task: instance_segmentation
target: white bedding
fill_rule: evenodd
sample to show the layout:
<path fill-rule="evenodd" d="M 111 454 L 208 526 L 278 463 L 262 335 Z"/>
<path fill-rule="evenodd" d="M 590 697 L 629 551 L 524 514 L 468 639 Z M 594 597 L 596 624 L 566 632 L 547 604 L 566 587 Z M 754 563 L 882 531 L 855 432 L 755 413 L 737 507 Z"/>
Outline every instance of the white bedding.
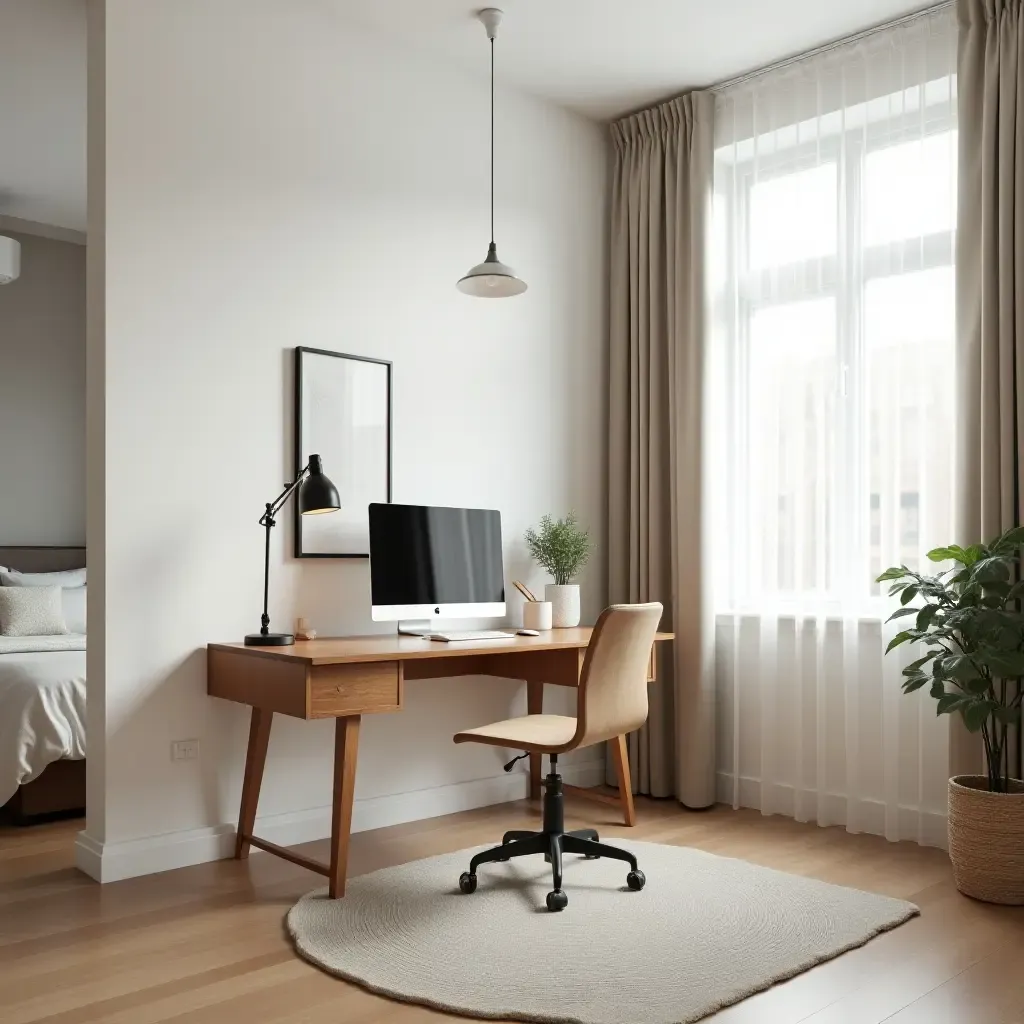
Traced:
<path fill-rule="evenodd" d="M 19 785 L 32 781 L 51 763 L 62 758 L 81 759 L 86 756 L 85 736 L 86 708 L 86 661 L 84 636 L 70 635 L 61 637 L 17 638 L 19 645 L 7 644 L 0 653 L 0 806 L 14 795 Z"/>

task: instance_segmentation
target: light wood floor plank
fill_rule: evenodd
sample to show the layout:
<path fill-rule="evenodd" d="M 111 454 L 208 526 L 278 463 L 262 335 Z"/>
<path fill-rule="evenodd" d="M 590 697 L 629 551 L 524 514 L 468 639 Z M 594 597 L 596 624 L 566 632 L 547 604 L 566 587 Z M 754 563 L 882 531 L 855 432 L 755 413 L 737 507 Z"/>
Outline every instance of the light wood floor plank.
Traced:
<path fill-rule="evenodd" d="M 73 870 L 73 843 L 80 821 L 16 829 L 0 827 L 0 1020 L 5 1024 L 346 1024 L 434 1024 L 461 1019 L 381 998 L 319 972 L 293 955 L 282 927 L 283 915 L 298 896 L 324 882 L 295 866 L 255 851 L 247 862 L 221 862 L 99 887 Z M 626 838 L 688 845 L 778 869 L 911 900 L 922 906 L 922 916 L 858 949 L 707 1019 L 718 1024 L 1024 1024 L 1024 909 L 991 907 L 957 894 L 944 853 L 721 807 L 692 814 L 670 801 L 639 800 L 634 830 L 615 821 L 614 810 L 571 799 L 569 827 L 596 826 L 609 841 Z M 536 827 L 537 809 L 524 801 L 355 835 L 351 844 L 350 876 L 421 857 L 498 840 L 506 829 Z M 320 841 L 301 848 L 305 854 L 324 859 L 328 844 Z"/>

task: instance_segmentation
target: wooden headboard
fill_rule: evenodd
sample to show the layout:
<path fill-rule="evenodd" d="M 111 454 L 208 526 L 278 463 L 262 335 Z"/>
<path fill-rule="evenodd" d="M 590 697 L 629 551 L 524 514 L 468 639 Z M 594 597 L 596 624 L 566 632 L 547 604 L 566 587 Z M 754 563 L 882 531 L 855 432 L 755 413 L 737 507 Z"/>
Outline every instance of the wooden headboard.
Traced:
<path fill-rule="evenodd" d="M 0 567 L 9 568 L 24 572 L 47 572 L 83 568 L 86 564 L 86 551 L 85 547 L 61 546 L 0 546 Z"/>

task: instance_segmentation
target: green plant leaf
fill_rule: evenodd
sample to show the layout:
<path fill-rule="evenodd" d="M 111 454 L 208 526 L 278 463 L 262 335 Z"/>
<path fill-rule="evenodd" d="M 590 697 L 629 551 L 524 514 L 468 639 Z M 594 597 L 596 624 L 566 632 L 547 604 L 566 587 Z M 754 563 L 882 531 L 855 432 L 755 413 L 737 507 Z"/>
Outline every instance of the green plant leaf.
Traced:
<path fill-rule="evenodd" d="M 1001 550 L 1011 550 L 1015 549 L 1024 543 L 1024 527 L 1015 527 L 1008 530 L 997 539 L 990 547 Z"/>
<path fill-rule="evenodd" d="M 970 698 L 964 698 L 961 694 L 945 694 L 937 700 L 936 714 L 939 715 L 952 713 L 964 704 Z"/>
<path fill-rule="evenodd" d="M 983 700 L 972 703 L 963 709 L 963 717 L 965 725 L 970 732 L 976 732 L 981 729 L 997 706 L 990 701 Z"/>
<path fill-rule="evenodd" d="M 930 550 L 927 554 L 928 559 L 934 562 L 943 562 L 954 558 L 955 556 L 949 547 L 940 547 Z"/>
<path fill-rule="evenodd" d="M 981 657 L 987 668 L 996 676 L 1010 679 L 1024 676 L 1024 651 L 992 651 L 981 653 Z"/>
<path fill-rule="evenodd" d="M 981 583 L 996 581 L 1008 581 L 1010 576 L 1010 568 L 1005 557 L 991 556 L 975 563 L 972 569 L 972 577 L 974 581 Z"/>
<path fill-rule="evenodd" d="M 965 564 L 970 565 L 977 561 L 988 554 L 988 550 L 984 545 L 975 544 L 969 546 L 965 552 Z"/>
<path fill-rule="evenodd" d="M 949 678 L 964 682 L 979 677 L 980 673 L 972 658 L 966 654 L 956 654 L 942 659 L 943 672 Z"/>
<path fill-rule="evenodd" d="M 895 619 L 911 615 L 917 614 L 919 610 L 917 608 L 909 607 L 901 607 L 891 614 L 886 621 L 891 621 Z"/>
<path fill-rule="evenodd" d="M 914 634 L 908 631 L 903 631 L 894 636 L 887 646 L 885 654 L 887 654 L 892 650 L 904 643 L 914 638 Z"/>
<path fill-rule="evenodd" d="M 939 606 L 935 604 L 929 604 L 921 608 L 918 614 L 916 622 L 916 628 L 921 631 L 926 630 L 932 622 L 939 610 Z"/>
<path fill-rule="evenodd" d="M 906 676 L 912 676 L 918 674 L 922 666 L 935 657 L 937 652 L 933 651 L 920 658 L 910 663 L 902 670 L 902 674 Z"/>
<path fill-rule="evenodd" d="M 903 569 L 899 567 L 890 567 L 877 577 L 876 582 L 883 582 L 885 581 L 899 579 L 905 575 L 905 573 Z"/>
<path fill-rule="evenodd" d="M 990 686 L 989 681 L 981 676 L 962 681 L 964 688 L 971 693 L 978 696 L 988 693 Z"/>
<path fill-rule="evenodd" d="M 911 584 L 905 588 L 902 592 L 900 599 L 901 604 L 905 606 L 917 596 L 919 588 L 917 584 Z"/>
<path fill-rule="evenodd" d="M 904 693 L 910 693 L 922 688 L 925 684 L 929 682 L 930 677 L 923 674 L 919 674 L 905 680 L 902 687 Z"/>

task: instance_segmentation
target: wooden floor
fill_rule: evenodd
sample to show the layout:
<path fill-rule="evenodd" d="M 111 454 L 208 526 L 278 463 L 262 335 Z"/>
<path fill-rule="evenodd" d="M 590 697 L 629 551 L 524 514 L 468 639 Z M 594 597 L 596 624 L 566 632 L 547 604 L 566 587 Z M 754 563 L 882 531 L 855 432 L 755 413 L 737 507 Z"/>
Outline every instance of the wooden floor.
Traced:
<path fill-rule="evenodd" d="M 153 1024 L 172 1020 L 184 1024 L 416 1024 L 458 1019 L 415 1006 L 395 1003 L 320 973 L 293 955 L 281 927 L 284 913 L 299 895 L 323 881 L 277 858 L 254 852 L 248 864 L 226 861 L 99 887 L 73 869 L 72 841 L 82 822 L 65 822 L 22 829 L 0 828 L 0 1020 L 5 1024 L 103 1022 L 107 1024 Z M 987 906 L 956 894 L 946 856 L 941 852 L 724 808 L 689 814 L 670 802 L 638 801 L 635 830 L 604 824 L 605 810 L 570 801 L 571 828 L 595 823 L 610 840 L 618 836 L 685 845 L 914 901 L 923 915 L 865 946 L 707 1019 L 717 1024 L 875 1024 L 1007 1024 L 1024 1021 L 1024 910 Z M 506 829 L 533 827 L 535 810 L 521 802 L 355 835 L 350 864 L 352 874 L 494 840 Z M 314 843 L 306 851 L 323 857 L 327 843 Z"/>

